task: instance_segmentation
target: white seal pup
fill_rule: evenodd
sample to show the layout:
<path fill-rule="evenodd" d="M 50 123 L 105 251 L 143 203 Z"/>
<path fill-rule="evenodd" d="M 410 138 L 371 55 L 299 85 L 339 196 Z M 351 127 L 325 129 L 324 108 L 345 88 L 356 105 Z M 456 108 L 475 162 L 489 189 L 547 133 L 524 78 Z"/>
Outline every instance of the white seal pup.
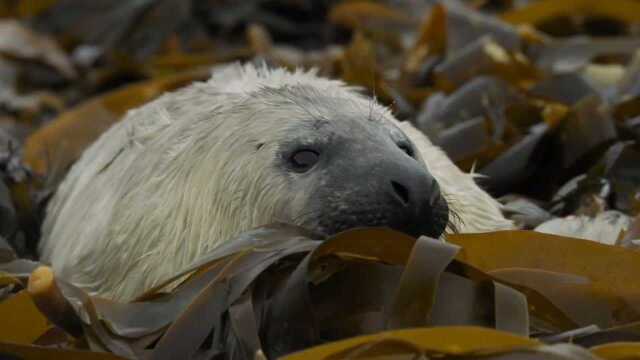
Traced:
<path fill-rule="evenodd" d="M 314 71 L 289 71 L 261 66 L 234 64 L 215 69 L 210 80 L 193 84 L 132 110 L 88 148 L 72 168 L 49 204 L 39 247 L 42 260 L 51 264 L 56 274 L 97 295 L 119 300 L 129 300 L 177 273 L 200 256 L 243 231 L 276 221 L 292 223 L 327 234 L 358 226 L 386 226 L 414 235 L 440 236 L 448 224 L 463 232 L 479 232 L 510 228 L 512 223 L 502 216 L 498 203 L 474 183 L 473 175 L 463 173 L 420 132 L 408 123 L 396 121 L 389 110 L 340 81 L 317 77 Z"/>

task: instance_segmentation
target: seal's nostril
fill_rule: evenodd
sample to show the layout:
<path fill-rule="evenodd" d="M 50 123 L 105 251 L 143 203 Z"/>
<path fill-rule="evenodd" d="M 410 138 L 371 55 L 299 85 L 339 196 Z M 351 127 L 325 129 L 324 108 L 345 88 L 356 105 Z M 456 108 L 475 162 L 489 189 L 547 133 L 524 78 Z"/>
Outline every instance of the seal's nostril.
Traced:
<path fill-rule="evenodd" d="M 404 205 L 407 205 L 409 202 L 409 192 L 407 188 L 401 184 L 397 182 L 392 180 L 391 184 L 394 190 L 394 192 Z"/>

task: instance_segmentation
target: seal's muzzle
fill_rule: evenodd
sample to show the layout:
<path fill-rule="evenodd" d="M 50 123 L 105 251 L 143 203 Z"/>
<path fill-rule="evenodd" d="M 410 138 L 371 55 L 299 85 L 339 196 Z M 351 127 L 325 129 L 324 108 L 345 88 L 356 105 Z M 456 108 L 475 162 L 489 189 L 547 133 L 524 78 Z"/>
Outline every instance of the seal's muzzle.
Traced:
<path fill-rule="evenodd" d="M 370 139 L 370 141 L 344 142 L 322 150 L 322 161 L 317 165 L 321 168 L 322 186 L 316 187 L 318 192 L 313 195 L 319 217 L 319 230 L 330 235 L 353 227 L 383 226 L 415 236 L 425 235 L 437 238 L 443 233 L 448 222 L 449 209 L 436 180 L 429 172 L 422 160 L 414 156 L 407 144 L 400 147 L 392 142 L 380 144 L 381 140 Z"/>

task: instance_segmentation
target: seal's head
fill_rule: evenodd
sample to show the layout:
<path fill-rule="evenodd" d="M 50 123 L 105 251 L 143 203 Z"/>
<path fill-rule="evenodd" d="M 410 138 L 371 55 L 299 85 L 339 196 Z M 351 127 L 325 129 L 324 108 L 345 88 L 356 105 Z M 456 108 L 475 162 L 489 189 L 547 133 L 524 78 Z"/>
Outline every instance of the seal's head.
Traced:
<path fill-rule="evenodd" d="M 320 78 L 311 72 L 287 72 L 277 69 L 232 66 L 216 73 L 209 82 L 191 88 L 187 106 L 197 106 L 198 110 L 189 110 L 188 116 L 204 119 L 198 127 L 199 136 L 188 147 L 204 149 L 197 153 L 192 150 L 182 161 L 186 164 L 199 163 L 195 176 L 200 178 L 198 184 L 186 185 L 198 189 L 211 189 L 212 193 L 201 199 L 216 199 L 211 214 L 216 224 L 232 224 L 237 218 L 245 218 L 246 225 L 235 226 L 235 231 L 275 221 L 300 225 L 318 233 L 329 235 L 354 227 L 384 226 L 416 236 L 425 235 L 438 238 L 448 224 L 448 207 L 439 186 L 410 138 L 399 128 L 395 119 L 388 109 L 340 82 Z M 197 104 L 215 99 L 215 94 L 224 94 L 224 106 L 216 111 L 203 108 Z M 174 114 L 173 118 L 184 118 L 183 114 Z M 185 203 L 183 207 L 193 207 L 194 203 Z"/>
<path fill-rule="evenodd" d="M 346 96 L 324 92 L 309 84 L 257 91 L 256 98 L 277 105 L 269 122 L 281 130 L 263 134 L 258 139 L 257 152 L 267 150 L 263 147 L 269 143 L 273 148 L 262 164 L 271 175 L 262 186 L 268 188 L 276 176 L 286 187 L 287 191 L 278 194 L 284 200 L 282 208 L 274 216 L 290 223 L 295 223 L 325 234 L 331 234 L 353 227 L 384 226 L 416 236 L 425 235 L 438 238 L 448 224 L 448 207 L 437 182 L 431 174 L 412 141 L 390 120 L 391 114 L 368 99 L 352 94 Z"/>
<path fill-rule="evenodd" d="M 385 226 L 413 235 L 439 236 L 450 223 L 448 198 L 454 214 L 467 208 L 475 226 L 491 225 L 502 219 L 494 202 L 422 135 L 408 124 L 398 122 L 387 109 L 341 82 L 317 77 L 313 72 L 272 70 L 263 67 L 232 65 L 214 71 L 211 79 L 165 95 L 129 113 L 89 148 L 71 170 L 49 206 L 40 247 L 43 260 L 51 262 L 58 275 L 101 295 L 121 299 L 129 299 L 177 273 L 200 256 L 249 229 L 274 222 L 293 223 L 327 235 L 353 227 Z"/>

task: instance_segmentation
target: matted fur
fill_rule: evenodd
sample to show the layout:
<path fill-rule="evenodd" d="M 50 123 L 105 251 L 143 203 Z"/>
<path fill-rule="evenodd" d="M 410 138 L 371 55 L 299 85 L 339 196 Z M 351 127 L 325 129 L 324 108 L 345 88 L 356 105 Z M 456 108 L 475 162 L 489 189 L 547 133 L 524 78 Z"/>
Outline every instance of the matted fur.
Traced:
<path fill-rule="evenodd" d="M 503 218 L 497 202 L 475 184 L 473 175 L 462 172 L 420 132 L 407 122 L 398 122 L 386 109 L 339 81 L 320 78 L 314 72 L 275 70 L 249 65 L 234 65 L 214 69 L 211 79 L 165 95 L 137 109 L 128 112 L 124 119 L 105 132 L 83 155 L 72 168 L 49 205 L 40 246 L 42 260 L 51 263 L 56 274 L 98 295 L 121 300 L 128 300 L 177 273 L 200 255 L 211 250 L 238 233 L 263 224 L 291 219 L 304 212 L 308 194 L 292 193 L 268 165 L 276 154 L 277 144 L 285 140 L 286 132 L 310 117 L 326 118 L 336 109 L 397 124 L 412 139 L 430 171 L 437 180 L 452 210 L 462 221 L 454 220 L 454 225 L 460 232 L 478 232 L 510 228 L 512 223 Z M 314 100 L 317 94 L 329 95 L 327 104 Z M 333 117 L 330 121 L 347 121 Z"/>

